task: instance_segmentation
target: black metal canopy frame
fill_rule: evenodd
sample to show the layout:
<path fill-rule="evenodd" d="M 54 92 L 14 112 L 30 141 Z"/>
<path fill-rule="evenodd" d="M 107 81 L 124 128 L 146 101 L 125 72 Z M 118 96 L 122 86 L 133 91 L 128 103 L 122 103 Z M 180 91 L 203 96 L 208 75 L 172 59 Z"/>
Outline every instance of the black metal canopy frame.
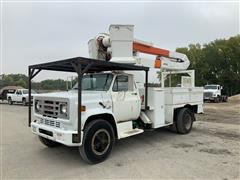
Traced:
<path fill-rule="evenodd" d="M 149 67 L 126 64 L 110 62 L 105 61 L 81 57 L 77 57 L 73 58 L 45 63 L 33 65 L 28 66 L 28 74 L 29 80 L 28 78 L 29 99 L 30 101 L 31 94 L 31 80 L 42 70 L 60 71 L 65 72 L 76 72 L 78 75 L 78 111 L 77 109 L 78 115 L 78 127 L 77 142 L 80 142 L 81 136 L 81 113 L 82 89 L 82 77 L 84 73 L 91 73 L 105 71 L 122 70 L 141 71 L 145 71 L 146 75 L 145 76 L 145 109 L 147 110 L 148 108 L 147 103 L 148 99 L 147 94 L 148 96 L 148 75 Z M 29 119 L 28 120 L 28 125 L 30 128 L 31 122 L 31 103 L 29 101 L 28 108 Z"/>

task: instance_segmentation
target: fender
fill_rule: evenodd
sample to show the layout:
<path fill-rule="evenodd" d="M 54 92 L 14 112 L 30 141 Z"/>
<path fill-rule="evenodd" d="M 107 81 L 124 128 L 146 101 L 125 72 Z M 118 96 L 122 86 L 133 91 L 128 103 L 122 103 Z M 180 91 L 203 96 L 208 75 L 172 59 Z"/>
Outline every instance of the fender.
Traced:
<path fill-rule="evenodd" d="M 117 125 L 116 119 L 112 111 L 112 109 L 108 109 L 100 107 L 98 108 L 90 109 L 89 111 L 87 108 L 86 112 L 82 112 L 82 129 L 84 128 L 85 124 L 85 123 L 90 117 L 98 115 L 100 116 L 101 115 L 105 115 L 107 114 L 112 116 L 114 120 L 116 126 L 116 123 Z"/>
<path fill-rule="evenodd" d="M 114 115 L 110 109 L 105 109 L 104 107 L 104 111 L 102 108 L 99 108 L 91 110 L 87 113 L 88 114 L 82 113 L 84 120 L 82 122 L 82 132 L 84 132 L 84 129 L 86 125 L 87 124 L 93 120 L 98 118 L 101 119 L 101 118 L 107 120 L 112 126 L 115 133 L 115 137 L 118 138 L 118 134 L 117 125 L 116 119 Z"/>

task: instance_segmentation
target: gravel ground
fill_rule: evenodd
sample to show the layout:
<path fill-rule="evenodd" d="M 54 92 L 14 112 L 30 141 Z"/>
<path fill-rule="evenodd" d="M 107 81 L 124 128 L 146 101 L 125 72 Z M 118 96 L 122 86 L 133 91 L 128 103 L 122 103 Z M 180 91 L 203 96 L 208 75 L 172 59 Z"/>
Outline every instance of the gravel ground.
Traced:
<path fill-rule="evenodd" d="M 89 165 L 84 163 L 81 159 L 78 152 L 78 148 L 71 148 L 63 146 L 51 149 L 46 147 L 40 143 L 37 137 L 32 134 L 27 126 L 27 108 L 20 105 L 12 105 L 2 104 L 0 105 L 2 121 L 1 134 L 2 168 L 1 175 L 2 179 L 54 179 L 58 178 L 67 179 L 82 179 L 99 178 L 103 179 L 136 178 L 136 179 L 143 178 L 163 178 L 172 178 L 184 179 L 188 178 L 203 179 L 240 179 L 240 140 L 240 98 L 231 98 L 228 103 L 206 103 L 204 106 L 205 114 L 197 115 L 197 119 L 191 133 L 187 135 L 179 135 L 171 132 L 165 129 L 159 129 L 152 132 L 148 132 L 132 137 L 118 141 L 115 146 L 111 155 L 105 162 L 95 165 Z"/>

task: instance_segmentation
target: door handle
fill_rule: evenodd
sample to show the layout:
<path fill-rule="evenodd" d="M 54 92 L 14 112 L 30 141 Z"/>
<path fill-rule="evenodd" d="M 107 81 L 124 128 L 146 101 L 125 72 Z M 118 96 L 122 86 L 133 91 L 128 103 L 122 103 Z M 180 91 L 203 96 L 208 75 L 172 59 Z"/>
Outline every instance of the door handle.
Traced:
<path fill-rule="evenodd" d="M 99 102 L 99 106 L 100 105 L 104 108 L 106 108 L 106 106 L 101 102 Z"/>
<path fill-rule="evenodd" d="M 136 91 L 135 93 L 132 93 L 132 95 L 137 95 Z"/>

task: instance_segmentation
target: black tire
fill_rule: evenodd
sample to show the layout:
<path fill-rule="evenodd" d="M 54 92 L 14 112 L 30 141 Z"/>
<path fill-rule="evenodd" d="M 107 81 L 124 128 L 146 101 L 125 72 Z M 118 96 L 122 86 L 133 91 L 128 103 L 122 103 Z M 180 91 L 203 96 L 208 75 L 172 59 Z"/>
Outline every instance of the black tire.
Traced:
<path fill-rule="evenodd" d="M 84 135 L 82 145 L 79 149 L 80 153 L 81 156 L 83 160 L 90 164 L 96 164 L 102 162 L 107 159 L 111 152 L 115 141 L 115 137 L 113 128 L 110 123 L 109 124 L 106 120 L 98 119 L 93 121 L 88 124 L 87 125 L 84 131 Z M 100 134 L 101 132 L 101 136 L 99 136 Z"/>
<path fill-rule="evenodd" d="M 217 98 L 214 98 L 214 103 L 219 103 L 220 99 L 219 101 L 219 97 L 215 97 Z"/>
<path fill-rule="evenodd" d="M 220 104 L 223 100 L 224 99 L 220 96 L 218 96 L 218 97 Z"/>
<path fill-rule="evenodd" d="M 8 98 L 8 104 L 11 105 L 13 104 L 13 102 L 11 98 Z"/>
<path fill-rule="evenodd" d="M 39 138 L 40 142 L 46 146 L 51 148 L 60 146 L 61 144 L 57 142 L 47 139 L 43 137 L 39 136 Z"/>
<path fill-rule="evenodd" d="M 26 106 L 27 104 L 25 97 L 24 99 L 23 97 L 22 102 L 23 106 Z"/>
<path fill-rule="evenodd" d="M 227 102 L 228 101 L 228 97 L 227 96 L 223 96 L 223 102 Z"/>
<path fill-rule="evenodd" d="M 193 122 L 195 120 L 194 115 L 194 113 L 188 108 L 182 108 L 182 110 L 181 108 L 177 114 L 177 119 L 176 124 L 178 133 L 181 134 L 187 134 L 191 131 Z"/>

